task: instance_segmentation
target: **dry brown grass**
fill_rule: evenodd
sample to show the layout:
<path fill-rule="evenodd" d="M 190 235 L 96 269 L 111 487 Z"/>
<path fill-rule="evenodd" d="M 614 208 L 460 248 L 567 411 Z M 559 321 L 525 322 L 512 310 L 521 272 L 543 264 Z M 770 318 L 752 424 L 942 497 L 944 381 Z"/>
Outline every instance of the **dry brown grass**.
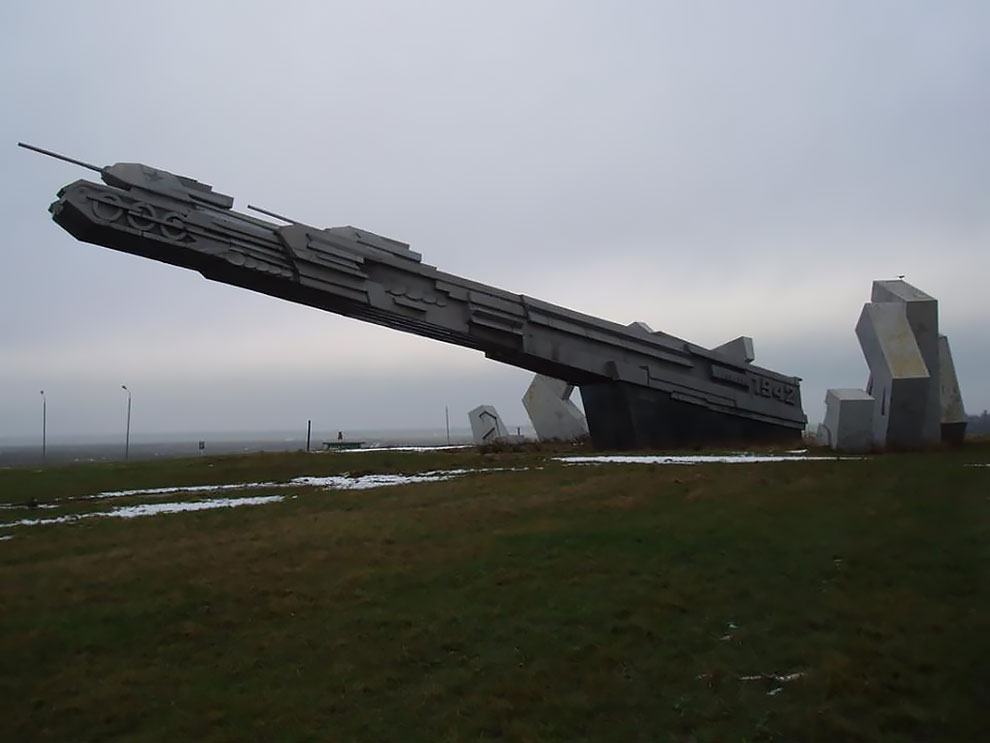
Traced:
<path fill-rule="evenodd" d="M 543 461 L 543 453 L 405 455 L 374 461 L 363 456 L 242 458 L 204 469 L 241 482 L 352 468 L 411 471 L 447 466 L 546 466 L 541 470 L 480 474 L 449 482 L 360 492 L 285 491 L 299 497 L 274 505 L 123 521 L 92 520 L 64 526 L 23 528 L 0 546 L 0 656 L 3 660 L 1 728 L 5 740 L 460 740 L 498 737 L 515 740 L 974 740 L 984 728 L 990 664 L 988 577 L 988 469 L 963 468 L 963 461 L 990 460 L 990 447 L 951 453 L 891 456 L 871 461 L 689 467 L 568 467 Z M 35 496 L 158 484 L 176 474 L 157 464 L 104 472 L 52 473 L 29 485 Z M 739 680 L 742 675 L 805 673 L 791 682 Z M 203 465 L 173 465 L 188 480 L 204 477 Z"/>

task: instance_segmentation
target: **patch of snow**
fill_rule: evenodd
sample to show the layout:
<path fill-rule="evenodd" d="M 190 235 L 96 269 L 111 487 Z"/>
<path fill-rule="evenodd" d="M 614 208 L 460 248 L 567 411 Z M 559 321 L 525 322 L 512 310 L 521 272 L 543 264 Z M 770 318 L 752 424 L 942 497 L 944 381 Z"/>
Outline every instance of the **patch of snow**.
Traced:
<path fill-rule="evenodd" d="M 776 674 L 761 674 L 738 676 L 739 680 L 744 681 L 766 680 L 781 683 L 789 683 L 805 676 L 806 672 L 795 672 L 793 673 L 780 675 Z"/>
<path fill-rule="evenodd" d="M 306 476 L 294 478 L 287 482 L 255 482 L 214 485 L 168 486 L 155 488 L 108 491 L 95 494 L 70 498 L 65 500 L 90 500 L 129 497 L 140 497 L 174 495 L 180 493 L 198 494 L 255 489 L 272 489 L 304 486 L 321 487 L 334 490 L 363 490 L 372 488 L 445 481 L 470 474 L 510 471 L 527 471 L 527 467 L 515 468 L 454 469 L 429 471 L 410 475 L 398 474 L 376 474 L 353 476 L 347 474 L 328 476 Z M 0 504 L 0 510 L 27 508 L 27 504 Z M 45 509 L 61 508 L 61 504 L 53 503 L 36 506 Z"/>
<path fill-rule="evenodd" d="M 4 536 L 0 536 L 0 541 L 5 541 L 13 539 L 13 535 L 8 535 Z"/>
<path fill-rule="evenodd" d="M 840 460 L 858 460 L 862 457 L 798 456 L 765 455 L 742 453 L 723 455 L 645 455 L 641 456 L 631 455 L 569 456 L 554 459 L 569 464 L 602 464 L 606 463 L 625 464 L 679 465 L 690 465 L 718 463 L 723 464 L 742 464 L 784 462 L 831 461 Z"/>
<path fill-rule="evenodd" d="M 0 528 L 7 528 L 17 526 L 27 526 L 48 525 L 73 522 L 91 518 L 131 518 L 184 512 L 265 504 L 279 502 L 285 498 L 280 495 L 238 498 L 221 498 L 196 501 L 147 504 L 117 507 L 109 511 L 94 512 L 59 516 L 50 518 L 26 519 L 0 524 Z"/>
<path fill-rule="evenodd" d="M 438 470 L 408 475 L 402 474 L 376 474 L 353 476 L 347 474 L 328 476 L 306 476 L 294 478 L 287 482 L 255 482 L 218 485 L 171 486 L 155 488 L 109 491 L 67 500 L 87 500 L 129 497 L 173 495 L 179 493 L 207 493 L 253 489 L 287 488 L 305 486 L 325 488 L 329 490 L 362 490 L 383 487 L 422 483 L 440 482 L 471 474 L 510 471 L 525 471 L 529 468 L 498 468 Z M 14 523 L 60 523 L 56 518 L 48 519 L 27 519 Z M 27 504 L 0 504 L 0 508 L 7 509 L 27 508 Z M 61 504 L 40 504 L 39 508 L 49 509 L 60 508 Z M 238 498 L 238 502 L 251 501 L 253 498 Z M 71 516 L 57 518 L 73 520 Z M 198 501 L 193 503 L 207 503 L 213 501 Z M 194 507 L 184 510 L 199 510 Z M 270 496 L 280 498 L 284 496 Z"/>
<path fill-rule="evenodd" d="M 134 518 L 146 516 L 223 508 L 229 508 L 253 505 L 260 505 L 283 501 L 285 496 L 277 495 L 238 498 L 220 498 L 197 501 L 147 504 L 119 507 L 102 515 L 117 518 Z"/>
<path fill-rule="evenodd" d="M 13 510 L 36 509 L 48 510 L 62 507 L 56 503 L 33 503 L 23 502 L 25 503 L 4 504 L 0 504 L 0 510 Z"/>
<path fill-rule="evenodd" d="M 287 482 L 256 482 L 219 485 L 177 486 L 146 489 L 102 492 L 86 498 L 102 498 L 165 495 L 179 493 L 217 492 L 222 491 L 254 489 L 283 488 L 303 486 L 322 487 L 329 489 L 348 490 L 361 490 L 382 487 L 429 482 L 439 482 L 477 472 L 506 471 L 502 468 L 490 469 L 459 469 L 430 471 L 411 475 L 393 474 L 372 474 L 353 477 L 347 474 L 326 476 L 307 476 L 297 477 Z"/>
<path fill-rule="evenodd" d="M 966 464 L 963 466 L 970 467 L 985 468 L 990 467 L 990 463 L 973 463 L 971 464 Z"/>
<path fill-rule="evenodd" d="M 430 471 L 411 475 L 393 474 L 378 474 L 364 475 L 353 477 L 348 475 L 317 477 L 302 477 L 294 478 L 290 484 L 295 485 L 305 485 L 337 490 L 360 490 L 383 487 L 432 482 L 440 482 L 475 473 L 484 473 L 500 471 L 509 471 L 505 468 L 492 468 L 490 469 L 459 469 Z"/>
<path fill-rule="evenodd" d="M 89 515 L 70 515 L 57 517 L 33 519 L 24 519 L 0 524 L 0 528 L 8 528 L 18 526 L 27 526 L 46 525 L 62 523 L 66 523 L 77 520 Z"/>
<path fill-rule="evenodd" d="M 472 448 L 472 445 L 441 445 L 439 446 L 406 446 L 384 447 L 372 447 L 356 449 L 345 449 L 334 452 L 340 454 L 374 452 L 426 452 L 455 450 Z"/>
<path fill-rule="evenodd" d="M 94 499 L 140 496 L 171 495 L 177 493 L 184 493 L 217 492 L 235 490 L 280 487 L 284 487 L 288 485 L 271 482 L 251 482 L 247 483 L 241 483 L 214 485 L 170 486 L 156 488 L 113 491 L 107 491 L 87 496 L 81 498 Z"/>

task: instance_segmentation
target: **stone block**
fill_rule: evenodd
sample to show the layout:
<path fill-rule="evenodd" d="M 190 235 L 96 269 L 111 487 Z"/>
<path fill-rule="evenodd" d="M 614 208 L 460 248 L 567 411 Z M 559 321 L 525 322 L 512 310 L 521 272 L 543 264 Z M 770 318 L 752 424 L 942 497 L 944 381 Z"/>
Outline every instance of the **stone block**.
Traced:
<path fill-rule="evenodd" d="M 939 334 L 939 369 L 941 416 L 941 439 L 944 443 L 959 444 L 963 441 L 968 420 L 965 412 L 948 340 L 946 336 Z"/>
<path fill-rule="evenodd" d="M 584 415 L 570 399 L 574 386 L 561 380 L 537 374 L 523 396 L 522 401 L 540 441 L 570 441 L 588 436 L 588 426 Z"/>
<path fill-rule="evenodd" d="M 481 405 L 468 412 L 473 438 L 475 445 L 484 445 L 508 438 L 508 433 L 496 409 L 490 405 Z"/>
<path fill-rule="evenodd" d="M 741 336 L 712 349 L 715 352 L 722 353 L 729 356 L 735 360 L 747 363 L 752 363 L 755 359 L 755 353 L 752 337 Z"/>
<path fill-rule="evenodd" d="M 921 434 L 922 442 L 929 445 L 937 443 L 941 438 L 940 428 L 942 408 L 940 403 L 939 342 L 938 302 L 928 294 L 902 280 L 873 281 L 871 299 L 875 303 L 900 303 L 904 305 L 907 321 L 929 374 L 928 389 L 925 400 L 925 411 Z"/>
<path fill-rule="evenodd" d="M 874 397 L 862 390 L 854 389 L 828 389 L 825 400 L 826 410 L 825 419 L 819 429 L 819 442 L 836 450 L 848 452 L 861 452 L 868 451 L 874 446 L 873 429 Z"/>
<path fill-rule="evenodd" d="M 627 325 L 628 328 L 635 330 L 647 335 L 656 333 L 655 332 L 650 325 L 645 322 L 641 321 L 635 321 Z"/>
<path fill-rule="evenodd" d="M 911 448 L 936 443 L 940 437 L 940 430 L 936 428 L 933 436 L 927 423 L 929 411 L 930 374 L 908 319 L 906 302 L 880 302 L 865 304 L 855 330 L 870 370 L 870 386 L 867 391 L 876 399 L 873 409 L 873 443 L 878 447 Z"/>

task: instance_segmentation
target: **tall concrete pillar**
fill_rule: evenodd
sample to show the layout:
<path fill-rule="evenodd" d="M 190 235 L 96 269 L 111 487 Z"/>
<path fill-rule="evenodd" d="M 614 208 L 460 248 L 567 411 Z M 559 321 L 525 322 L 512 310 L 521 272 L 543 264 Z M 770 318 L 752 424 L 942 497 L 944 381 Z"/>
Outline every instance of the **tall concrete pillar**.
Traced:
<path fill-rule="evenodd" d="M 968 420 L 965 412 L 947 336 L 940 335 L 938 339 L 939 345 L 939 365 L 941 408 L 941 440 L 946 443 L 959 444 L 963 441 Z"/>
<path fill-rule="evenodd" d="M 920 434 L 922 444 L 929 445 L 937 444 L 941 439 L 941 426 L 942 408 L 940 400 L 940 372 L 938 302 L 931 296 L 902 280 L 873 281 L 871 300 L 876 303 L 903 303 L 906 319 L 928 373 L 928 382 L 925 397 L 925 410 Z"/>
<path fill-rule="evenodd" d="M 874 444 L 878 447 L 913 448 L 936 442 L 927 437 L 928 395 L 930 388 L 930 375 L 906 316 L 904 302 L 875 303 L 865 305 L 855 329 L 870 370 L 870 392 L 875 399 L 872 425 Z"/>

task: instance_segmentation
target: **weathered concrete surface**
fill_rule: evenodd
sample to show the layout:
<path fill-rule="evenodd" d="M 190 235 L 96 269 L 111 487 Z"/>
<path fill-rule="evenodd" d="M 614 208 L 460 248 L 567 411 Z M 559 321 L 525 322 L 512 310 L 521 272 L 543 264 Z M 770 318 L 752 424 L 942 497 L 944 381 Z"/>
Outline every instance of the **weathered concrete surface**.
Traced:
<path fill-rule="evenodd" d="M 473 438 L 475 445 L 484 445 L 508 438 L 508 433 L 496 409 L 490 405 L 481 405 L 468 412 Z"/>
<path fill-rule="evenodd" d="M 928 389 L 925 402 L 925 412 L 921 435 L 924 444 L 937 444 L 941 439 L 941 428 L 942 408 L 940 399 L 938 302 L 928 294 L 902 280 L 873 281 L 871 298 L 874 303 L 898 302 L 903 304 L 907 320 L 929 375 Z"/>
<path fill-rule="evenodd" d="M 671 393 L 649 389 L 620 381 L 600 384 L 587 384 L 579 386 L 594 448 L 601 450 L 618 450 L 640 448 L 705 446 L 717 434 L 720 440 L 738 445 L 744 442 L 793 445 L 801 441 L 801 431 L 784 431 L 779 427 L 710 410 L 700 410 Z"/>
<path fill-rule="evenodd" d="M 850 410 L 848 424 L 854 428 L 867 403 L 866 398 L 872 395 L 872 445 L 878 448 L 915 448 L 935 445 L 942 441 L 960 442 L 965 434 L 966 417 L 947 337 L 938 334 L 938 302 L 931 296 L 902 280 L 873 281 L 870 303 L 865 304 L 855 329 L 871 373 L 865 393 L 855 390 L 829 390 L 826 400 L 826 420 L 820 428 L 820 440 L 840 449 L 847 420 L 847 405 Z"/>
<path fill-rule="evenodd" d="M 860 389 L 828 389 L 825 400 L 826 410 L 825 419 L 819 430 L 819 442 L 836 450 L 850 452 L 860 452 L 869 451 L 874 445 L 873 426 L 874 400 L 873 396 Z"/>
<path fill-rule="evenodd" d="M 948 339 L 945 335 L 939 335 L 938 339 L 939 351 L 939 370 L 941 413 L 941 440 L 946 443 L 959 444 L 964 440 L 967 423 L 967 419 L 955 370 Z"/>
<path fill-rule="evenodd" d="M 522 401 L 540 441 L 571 441 L 588 436 L 588 426 L 584 415 L 570 399 L 575 387 L 562 380 L 538 374 L 534 378 L 523 396 Z"/>
<path fill-rule="evenodd" d="M 603 405 L 613 401 L 619 408 L 586 413 L 589 427 L 594 428 L 596 419 L 608 428 L 593 440 L 620 442 L 628 448 L 647 448 L 680 441 L 707 444 L 743 443 L 752 432 L 756 440 L 799 438 L 807 422 L 801 406 L 800 379 L 741 362 L 636 322 L 630 327 L 438 270 L 406 243 L 350 226 L 325 229 L 279 218 L 275 223 L 233 210 L 234 197 L 214 191 L 210 185 L 138 163 L 119 163 L 97 170 L 104 182 L 76 181 L 62 188 L 50 209 L 53 219 L 77 239 L 197 271 L 207 278 L 378 325 L 483 352 L 488 358 L 576 384 Z M 616 436 L 620 422 L 631 419 L 639 425 Z M 625 406 L 636 403 L 654 406 L 631 414 Z M 468 229 L 458 239 L 469 245 L 474 234 Z M 600 393 L 603 385 L 614 385 L 612 392 Z M 631 393 L 627 387 L 641 387 L 643 392 Z M 588 295 L 603 287 L 587 286 Z"/>
<path fill-rule="evenodd" d="M 929 407 L 930 375 L 908 320 L 905 302 L 872 303 L 865 304 L 856 328 L 856 333 L 870 370 L 870 392 L 876 401 L 873 411 L 873 442 L 878 447 L 911 448 L 937 443 L 940 434 L 933 438 L 926 423 Z"/>
<path fill-rule="evenodd" d="M 716 352 L 723 353 L 739 361 L 750 363 L 755 360 L 755 352 L 752 338 L 747 336 L 740 336 L 728 342 L 711 349 Z"/>
<path fill-rule="evenodd" d="M 656 333 L 648 323 L 641 321 L 635 321 L 628 324 L 627 328 L 649 335 Z"/>

